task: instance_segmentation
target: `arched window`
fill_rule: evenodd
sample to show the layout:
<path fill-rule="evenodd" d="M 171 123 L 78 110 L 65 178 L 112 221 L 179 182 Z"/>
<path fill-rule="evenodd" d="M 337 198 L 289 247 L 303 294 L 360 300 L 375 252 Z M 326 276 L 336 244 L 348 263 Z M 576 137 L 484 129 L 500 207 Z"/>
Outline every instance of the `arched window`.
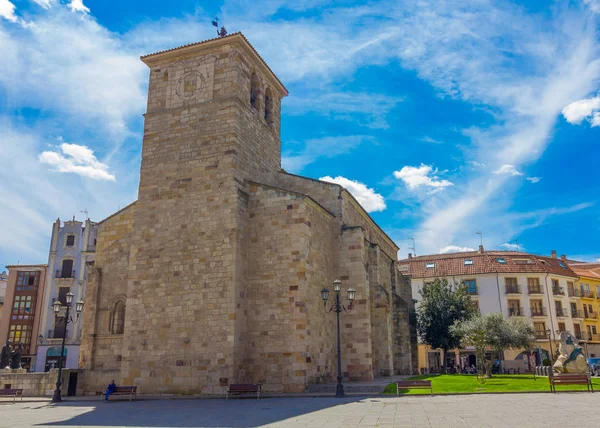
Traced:
<path fill-rule="evenodd" d="M 110 323 L 110 333 L 113 334 L 120 335 L 124 333 L 125 309 L 126 309 L 125 302 L 120 300 L 115 303 L 111 312 Z"/>
<path fill-rule="evenodd" d="M 265 108 L 264 115 L 265 119 L 269 124 L 272 123 L 273 119 L 273 101 L 271 92 L 269 88 L 267 88 L 265 92 Z"/>
<path fill-rule="evenodd" d="M 260 94 L 260 87 L 259 80 L 256 74 L 252 73 L 251 79 L 250 94 L 250 101 L 251 107 L 255 108 L 258 106 L 258 102 Z"/>

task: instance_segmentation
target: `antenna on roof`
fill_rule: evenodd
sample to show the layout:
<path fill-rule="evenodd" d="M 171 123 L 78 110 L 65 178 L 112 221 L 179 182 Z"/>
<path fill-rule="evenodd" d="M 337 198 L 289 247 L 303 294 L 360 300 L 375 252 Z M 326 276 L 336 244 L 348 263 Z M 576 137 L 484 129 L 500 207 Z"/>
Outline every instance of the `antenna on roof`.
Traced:
<path fill-rule="evenodd" d="M 517 238 L 516 238 L 512 241 L 514 241 L 517 248 L 517 252 L 521 251 L 520 250 L 519 243 Z"/>
<path fill-rule="evenodd" d="M 416 251 L 415 245 L 415 241 L 414 238 L 407 238 L 411 240 L 412 240 L 413 246 L 408 248 L 411 250 L 412 250 L 415 257 L 417 256 Z"/>
<path fill-rule="evenodd" d="M 212 21 L 212 25 L 217 28 L 217 34 L 219 37 L 223 37 L 227 35 L 227 31 L 225 27 L 223 25 L 219 30 L 219 21 L 218 17 L 214 17 L 216 18 Z"/>
<path fill-rule="evenodd" d="M 85 215 L 85 219 L 88 220 L 89 218 L 87 209 L 85 209 L 80 212 L 83 213 Z"/>
<path fill-rule="evenodd" d="M 476 232 L 476 234 L 480 235 L 480 246 L 483 246 L 483 235 L 481 231 L 477 231 L 479 232 Z"/>

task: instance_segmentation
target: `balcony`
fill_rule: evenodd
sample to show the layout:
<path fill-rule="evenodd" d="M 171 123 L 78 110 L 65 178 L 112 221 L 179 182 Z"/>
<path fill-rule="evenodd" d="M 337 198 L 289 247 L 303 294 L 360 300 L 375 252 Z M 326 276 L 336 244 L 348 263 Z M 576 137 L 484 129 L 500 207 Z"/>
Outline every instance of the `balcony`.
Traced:
<path fill-rule="evenodd" d="M 518 285 L 506 285 L 505 288 L 505 294 L 521 294 L 521 287 Z"/>
<path fill-rule="evenodd" d="M 546 331 L 535 331 L 534 334 L 536 339 L 539 340 L 547 340 L 549 339 L 548 334 Z"/>
<path fill-rule="evenodd" d="M 542 307 L 538 307 L 534 306 L 535 307 L 530 307 L 530 312 L 532 317 L 540 317 L 547 316 L 547 313 L 546 308 Z"/>
<path fill-rule="evenodd" d="M 508 310 L 508 315 L 509 317 L 514 316 L 524 316 L 524 311 L 523 307 L 509 307 Z"/>
<path fill-rule="evenodd" d="M 543 290 L 541 286 L 528 286 L 528 294 L 532 295 L 533 294 L 543 294 Z"/>
<path fill-rule="evenodd" d="M 590 312 L 584 311 L 584 318 L 588 319 L 597 320 L 598 318 L 598 313 L 594 312 Z"/>
<path fill-rule="evenodd" d="M 559 317 L 567 317 L 569 316 L 567 310 L 564 308 L 556 308 L 556 316 Z"/>
<path fill-rule="evenodd" d="M 565 295 L 565 291 L 563 287 L 553 287 L 552 291 L 553 295 L 558 296 L 563 296 Z"/>
<path fill-rule="evenodd" d="M 581 295 L 580 290 L 576 289 L 569 288 L 568 291 L 568 296 L 571 297 L 581 297 Z"/>
<path fill-rule="evenodd" d="M 600 335 L 598 334 L 588 334 L 587 337 L 588 335 L 587 339 L 590 341 L 596 342 L 600 342 Z"/>
<path fill-rule="evenodd" d="M 581 292 L 581 296 L 582 298 L 595 299 L 596 297 L 594 292 L 592 291 L 585 290 Z"/>
<path fill-rule="evenodd" d="M 583 315 L 582 311 L 578 310 L 571 310 L 571 318 L 583 319 Z"/>
<path fill-rule="evenodd" d="M 70 272 L 64 272 L 60 270 L 56 270 L 55 273 L 55 278 L 64 279 L 69 278 L 67 279 L 71 279 L 76 278 L 76 272 L 77 271 L 73 270 Z"/>

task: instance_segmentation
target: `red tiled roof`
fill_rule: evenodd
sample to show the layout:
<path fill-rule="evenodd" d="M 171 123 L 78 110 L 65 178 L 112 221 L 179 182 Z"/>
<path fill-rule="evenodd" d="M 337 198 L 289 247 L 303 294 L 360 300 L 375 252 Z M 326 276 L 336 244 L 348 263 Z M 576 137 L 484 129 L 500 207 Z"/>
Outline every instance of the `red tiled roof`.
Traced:
<path fill-rule="evenodd" d="M 510 251 L 486 251 L 482 253 L 476 251 L 458 253 L 429 255 L 400 260 L 398 263 L 401 271 L 408 274 L 414 278 L 427 278 L 449 276 L 460 276 L 481 274 L 510 273 L 546 273 L 576 278 L 578 276 L 564 261 L 550 257 L 534 255 L 529 253 Z M 531 262 L 525 264 L 516 263 L 520 259 L 526 259 Z M 497 258 L 504 258 L 506 264 L 498 263 Z M 465 265 L 465 259 L 473 260 L 471 265 Z M 427 263 L 434 263 L 434 268 L 426 268 Z M 558 263 L 562 263 L 566 267 L 563 267 Z"/>
<path fill-rule="evenodd" d="M 218 37 L 198 42 L 192 43 L 169 49 L 164 50 L 142 56 L 139 58 L 143 60 L 153 56 L 186 48 L 200 45 L 209 43 L 217 40 L 221 40 L 230 38 L 234 38 L 239 35 L 247 44 L 257 56 L 260 60 L 281 86 L 284 90 L 286 95 L 290 94 L 285 86 L 276 75 L 254 47 L 248 40 L 241 32 L 236 32 L 227 35 L 223 37 Z"/>
<path fill-rule="evenodd" d="M 571 264 L 569 265 L 572 270 L 578 275 L 596 279 L 600 280 L 600 263 L 584 263 L 582 264 L 575 264 L 577 265 Z"/>

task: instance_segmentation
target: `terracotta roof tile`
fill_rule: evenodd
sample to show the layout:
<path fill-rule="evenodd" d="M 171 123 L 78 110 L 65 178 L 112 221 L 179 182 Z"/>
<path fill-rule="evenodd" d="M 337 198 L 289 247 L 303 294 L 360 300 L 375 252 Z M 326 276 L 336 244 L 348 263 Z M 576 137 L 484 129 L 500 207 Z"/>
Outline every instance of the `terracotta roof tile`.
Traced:
<path fill-rule="evenodd" d="M 494 273 L 546 273 L 577 278 L 577 274 L 562 260 L 549 257 L 534 255 L 529 253 L 510 251 L 485 251 L 481 253 L 477 251 L 459 253 L 430 255 L 401 260 L 398 262 L 400 271 L 410 275 L 414 278 L 427 278 L 447 276 L 463 276 Z M 506 263 L 499 263 L 498 258 L 503 258 Z M 434 263 L 433 267 L 427 268 L 427 263 Z M 528 263 L 519 263 L 518 260 L 528 260 Z M 465 260 L 472 260 L 472 264 L 465 264 Z"/>

